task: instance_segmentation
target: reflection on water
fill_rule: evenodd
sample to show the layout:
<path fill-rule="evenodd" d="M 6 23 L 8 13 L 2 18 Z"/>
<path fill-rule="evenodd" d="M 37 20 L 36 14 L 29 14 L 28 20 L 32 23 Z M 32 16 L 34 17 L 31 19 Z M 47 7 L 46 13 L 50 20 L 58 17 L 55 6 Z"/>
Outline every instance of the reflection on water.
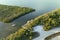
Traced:
<path fill-rule="evenodd" d="M 20 27 L 21 25 L 25 24 L 28 20 L 30 20 L 30 19 L 37 17 L 38 15 L 41 15 L 41 14 L 51 11 L 51 10 L 54 10 L 54 9 L 60 8 L 60 0 L 0 0 L 0 4 L 5 4 L 5 5 L 13 5 L 13 6 L 16 5 L 16 6 L 24 6 L 24 7 L 30 7 L 36 9 L 36 11 L 26 15 L 27 15 L 23 16 L 15 20 L 15 21 L 12 22 L 12 24 L 16 24 L 16 26 L 14 27 L 15 28 L 17 29 L 18 27 Z M 48 31 L 47 32 L 42 29 L 42 26 L 40 27 L 40 26 L 37 27 L 33 29 L 37 29 L 33 31 L 36 31 L 36 30 L 42 35 L 40 35 L 41 36 L 33 40 L 40 40 L 40 39 L 43 40 L 44 37 L 47 35 L 51 34 L 51 33 L 53 33 L 59 30 L 59 28 L 56 29 L 53 29 L 54 30 Z M 0 27 L 2 27 L 3 26 L 3 28 L 0 28 L 0 29 L 3 29 L 4 28 L 6 30 L 5 28 L 7 28 L 8 27 L 11 28 L 13 30 L 11 25 L 11 23 L 5 25 L 4 23 L 2 24 L 2 23 L 0 23 Z M 4 32 L 4 30 L 0 30 L 0 31 L 3 31 Z M 7 30 L 7 32 L 10 32 Z M 6 27 L 4 28 L 4 27 Z M 55 30 L 55 31 L 54 31 Z M 7 34 L 7 33 L 6 34 Z"/>

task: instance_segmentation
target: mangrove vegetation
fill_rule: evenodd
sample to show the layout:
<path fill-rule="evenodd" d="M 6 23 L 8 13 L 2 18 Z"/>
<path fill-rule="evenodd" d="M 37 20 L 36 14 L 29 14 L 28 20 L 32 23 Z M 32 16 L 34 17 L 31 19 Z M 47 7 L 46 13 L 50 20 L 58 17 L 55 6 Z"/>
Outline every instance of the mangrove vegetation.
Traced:
<path fill-rule="evenodd" d="M 32 34 L 33 28 L 34 26 L 40 24 L 40 25 L 44 25 L 43 29 L 46 31 L 52 29 L 50 28 L 56 27 L 60 25 L 60 9 L 58 9 L 53 11 L 52 11 L 39 16 L 35 18 L 28 21 L 27 22 L 26 24 L 25 24 L 18 30 L 14 33 L 9 35 L 5 38 L 2 38 L 2 40 L 4 39 L 5 40 L 13 40 L 17 39 L 18 40 L 23 40 L 21 38 L 24 34 L 25 36 L 31 34 Z M 32 40 L 32 36 L 29 36 L 29 39 Z M 28 31 L 29 31 L 29 32 L 28 33 Z"/>
<path fill-rule="evenodd" d="M 2 5 L 0 5 L 0 21 L 7 23 L 12 21 L 17 18 L 21 16 L 29 13 L 34 11 L 36 10 L 31 8 L 25 7 L 12 6 Z"/>

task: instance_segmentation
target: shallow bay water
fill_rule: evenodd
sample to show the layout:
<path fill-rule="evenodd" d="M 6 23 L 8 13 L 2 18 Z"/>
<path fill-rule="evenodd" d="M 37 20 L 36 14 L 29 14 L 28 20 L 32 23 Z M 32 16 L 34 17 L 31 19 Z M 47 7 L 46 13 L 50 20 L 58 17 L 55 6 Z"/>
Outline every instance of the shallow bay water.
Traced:
<path fill-rule="evenodd" d="M 12 22 L 7 24 L 5 23 L 0 22 L 0 32 L 2 32 L 1 35 L 0 33 L 0 38 L 5 36 L 9 34 L 11 34 L 9 33 L 15 31 L 16 30 L 21 27 L 21 25 L 25 24 L 28 20 L 32 19 L 44 13 L 49 12 L 56 9 L 60 8 L 60 0 L 0 0 L 0 4 L 7 5 L 17 6 L 26 7 L 34 8 L 36 11 L 29 14 L 23 16 L 17 19 Z M 47 32 L 43 30 L 42 25 L 40 28 L 40 24 L 38 27 L 37 25 L 34 29 L 34 31 L 37 31 L 40 35 L 40 36 L 32 40 L 44 40 L 44 37 L 48 36 L 50 34 L 56 32 L 57 30 L 58 32 L 60 28 L 58 28 L 48 31 Z M 12 26 L 13 24 L 17 25 L 13 27 Z M 9 31 L 10 28 L 11 31 Z M 3 33 L 5 34 L 3 35 L 2 33 Z M 7 28 L 7 29 L 6 30 L 6 28 Z M 15 29 L 12 29 L 13 28 Z M 54 30 L 55 30 L 55 31 L 54 32 Z M 12 31 L 12 30 L 13 30 L 13 31 Z M 47 35 L 47 34 L 48 34 L 48 35 Z"/>

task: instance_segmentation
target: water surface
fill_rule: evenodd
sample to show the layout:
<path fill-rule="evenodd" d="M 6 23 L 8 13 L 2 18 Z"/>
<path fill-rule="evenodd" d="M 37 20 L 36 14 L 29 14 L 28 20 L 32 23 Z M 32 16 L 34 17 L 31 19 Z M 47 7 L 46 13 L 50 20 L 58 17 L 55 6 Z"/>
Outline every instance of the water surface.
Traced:
<path fill-rule="evenodd" d="M 0 32 L 4 33 L 4 35 L 2 34 L 0 34 L 0 38 L 2 35 L 2 38 L 5 34 L 5 37 L 8 33 L 9 35 L 11 31 L 8 30 L 10 29 L 14 30 L 15 29 L 19 29 L 17 28 L 21 27 L 21 25 L 25 24 L 28 20 L 32 19 L 44 13 L 48 12 L 52 10 L 54 10 L 58 8 L 60 8 L 60 0 L 0 0 L 0 4 L 9 5 L 16 6 L 27 7 L 34 8 L 36 11 L 21 17 L 12 22 L 7 24 L 5 23 L 0 22 Z M 49 31 L 47 32 L 43 31 L 42 27 L 37 27 L 33 29 L 35 29 L 34 32 L 36 30 L 40 32 L 38 33 L 41 33 L 41 36 L 40 36 L 33 40 L 43 40 L 43 39 L 47 34 L 50 34 L 56 31 Z M 17 24 L 16 25 L 15 27 L 10 26 L 13 24 Z M 58 32 L 59 28 L 56 29 L 52 29 L 55 30 L 57 30 Z M 8 28 L 9 26 L 9 29 L 6 30 L 6 28 Z M 13 29 L 11 28 L 15 28 Z M 3 31 L 3 29 L 4 29 L 4 30 Z M 37 29 L 38 29 L 39 30 L 37 30 Z M 6 34 L 6 32 L 7 32 L 7 33 Z M 43 36 L 44 36 L 44 37 L 43 37 Z"/>
<path fill-rule="evenodd" d="M 55 33 L 60 32 L 60 27 L 55 28 L 48 31 L 44 31 L 43 28 L 43 26 L 42 25 L 38 25 L 34 27 L 34 31 L 39 33 L 40 35 L 41 36 L 37 37 L 34 39 L 32 40 L 43 40 L 48 36 Z M 57 39 L 57 37 L 55 38 L 53 39 Z M 58 37 L 58 38 L 59 38 L 60 37 Z"/>

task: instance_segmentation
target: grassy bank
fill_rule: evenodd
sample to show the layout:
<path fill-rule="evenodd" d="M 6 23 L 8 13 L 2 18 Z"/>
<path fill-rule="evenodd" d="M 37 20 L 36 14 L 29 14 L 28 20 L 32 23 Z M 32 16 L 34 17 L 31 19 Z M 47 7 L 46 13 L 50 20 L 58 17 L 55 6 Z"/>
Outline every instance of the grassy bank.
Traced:
<path fill-rule="evenodd" d="M 29 13 L 35 11 L 35 10 L 31 8 L 23 7 L 13 6 L 1 5 L 0 6 L 0 21 L 7 23 L 10 22 L 19 17 Z"/>

